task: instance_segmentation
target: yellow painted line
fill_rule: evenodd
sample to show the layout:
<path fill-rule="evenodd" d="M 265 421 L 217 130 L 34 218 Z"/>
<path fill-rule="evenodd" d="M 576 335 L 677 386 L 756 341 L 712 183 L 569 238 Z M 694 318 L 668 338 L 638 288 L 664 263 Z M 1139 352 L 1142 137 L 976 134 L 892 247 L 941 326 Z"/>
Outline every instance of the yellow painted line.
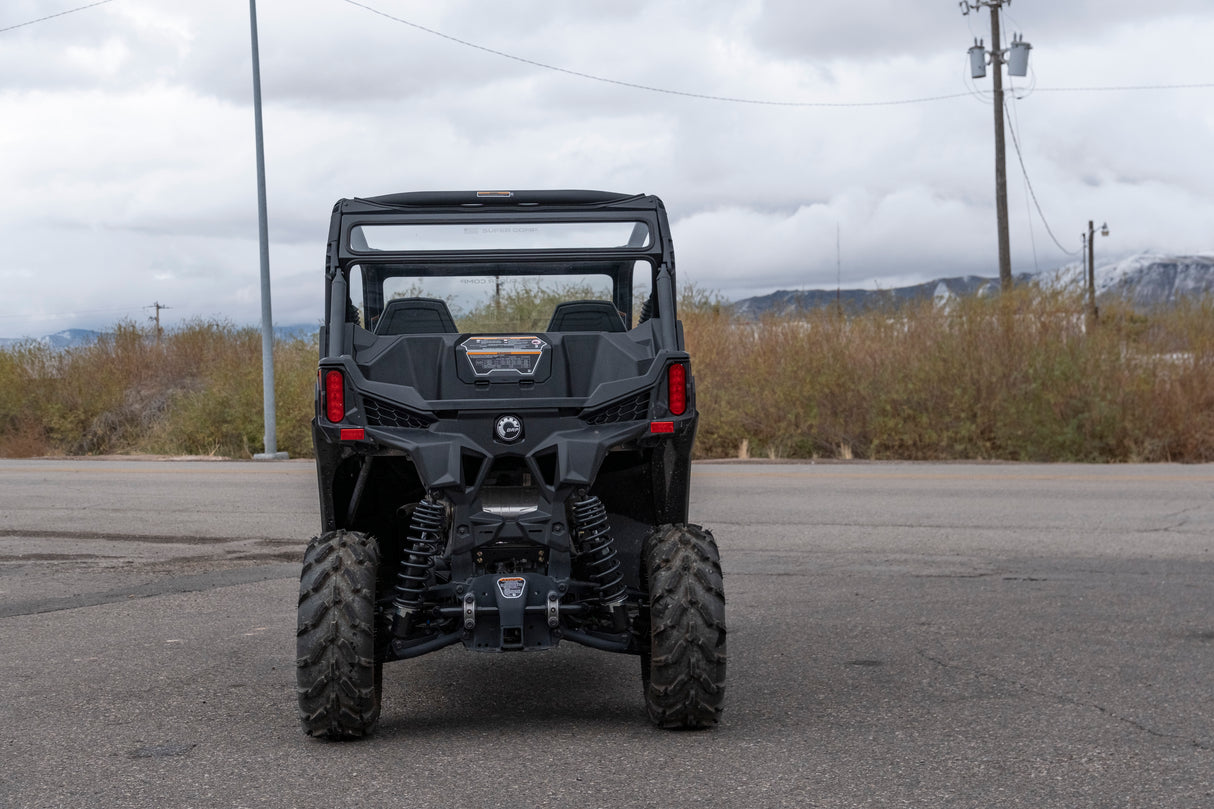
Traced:
<path fill-rule="evenodd" d="M 5 473 L 27 475 L 41 473 L 106 474 L 113 475 L 213 474 L 222 475 L 240 471 L 248 471 L 248 467 L 220 469 L 209 464 L 205 467 L 140 469 L 136 468 L 120 468 L 122 469 L 83 466 L 79 467 L 52 467 L 0 468 L 0 474 Z M 314 465 L 307 468 L 289 469 L 260 469 L 258 473 L 276 475 L 315 475 Z"/>
<path fill-rule="evenodd" d="M 742 472 L 721 469 L 708 470 L 698 467 L 693 469 L 693 475 L 699 477 L 768 478 L 781 478 L 792 479 L 816 477 L 863 480 L 926 480 L 959 481 L 979 480 L 994 481 L 1052 481 L 1056 480 L 1077 481 L 1137 482 L 1214 482 L 1214 475 L 1196 475 L 1188 476 L 1161 474 L 1157 475 L 1102 473 L 1087 474 L 1071 473 L 1041 473 L 1019 474 L 977 473 L 841 472 L 835 472 L 824 466 L 816 466 L 811 469 L 799 467 L 798 471 Z"/>

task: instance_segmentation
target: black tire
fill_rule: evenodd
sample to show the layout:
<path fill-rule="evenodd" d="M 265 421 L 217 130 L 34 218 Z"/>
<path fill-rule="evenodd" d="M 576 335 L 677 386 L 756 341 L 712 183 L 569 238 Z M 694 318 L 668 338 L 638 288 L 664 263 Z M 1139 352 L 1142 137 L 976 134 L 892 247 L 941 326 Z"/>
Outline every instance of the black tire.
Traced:
<path fill-rule="evenodd" d="M 717 724 L 723 707 L 726 670 L 726 633 L 723 582 L 718 549 L 711 533 L 697 525 L 664 525 L 645 539 L 643 578 L 648 588 L 649 649 L 642 656 L 642 678 L 648 715 L 655 724 L 664 728 L 702 728 Z"/>
<path fill-rule="evenodd" d="M 301 724 L 308 735 L 339 739 L 359 738 L 372 732 L 380 713 L 382 686 L 382 663 L 376 660 L 376 580 L 379 563 L 379 548 L 375 538 L 356 532 L 334 531 L 312 540 L 305 554 L 300 584 L 297 637 L 297 689 Z"/>

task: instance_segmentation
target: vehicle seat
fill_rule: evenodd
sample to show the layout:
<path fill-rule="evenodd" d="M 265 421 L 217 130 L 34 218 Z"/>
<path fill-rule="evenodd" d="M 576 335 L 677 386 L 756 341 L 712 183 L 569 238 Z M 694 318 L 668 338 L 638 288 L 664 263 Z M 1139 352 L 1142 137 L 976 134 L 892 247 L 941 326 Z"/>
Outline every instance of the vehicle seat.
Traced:
<path fill-rule="evenodd" d="M 612 302 L 597 300 L 566 301 L 557 305 L 547 329 L 548 332 L 578 332 L 583 331 L 622 332 L 627 330 L 622 318 Z"/>
<path fill-rule="evenodd" d="M 392 335 L 446 333 L 458 333 L 452 316 L 445 302 L 438 298 L 395 298 L 388 302 L 374 330 L 377 335 Z"/>

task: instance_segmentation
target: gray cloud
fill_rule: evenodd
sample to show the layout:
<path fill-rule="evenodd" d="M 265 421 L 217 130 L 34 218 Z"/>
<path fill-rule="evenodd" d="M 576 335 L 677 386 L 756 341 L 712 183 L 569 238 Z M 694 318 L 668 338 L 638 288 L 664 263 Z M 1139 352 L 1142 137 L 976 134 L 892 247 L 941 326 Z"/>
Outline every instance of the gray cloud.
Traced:
<path fill-rule="evenodd" d="M 915 56 L 924 52 L 966 49 L 974 36 L 985 38 L 989 47 L 990 15 L 986 8 L 963 15 L 958 0 L 943 0 L 927 3 L 898 0 L 869 0 L 861 5 L 849 0 L 817 0 L 810 5 L 800 0 L 762 0 L 749 28 L 757 44 L 780 55 L 804 60 L 859 59 L 885 59 L 901 56 Z M 1024 33 L 1029 41 L 1047 42 L 1096 37 L 1111 29 L 1164 18 L 1197 15 L 1204 17 L 1211 11 L 1206 0 L 1161 0 L 1147 4 L 1136 0 L 1070 0 L 1066 2 L 1021 2 L 1004 7 L 1002 28 L 1006 38 L 1014 32 Z"/>
<path fill-rule="evenodd" d="M 340 0 L 262 0 L 259 5 L 276 320 L 309 322 L 318 316 L 328 210 L 338 197 L 430 188 L 577 187 L 660 194 L 674 219 L 682 277 L 733 296 L 792 286 L 835 286 L 838 227 L 843 285 L 885 285 L 946 275 L 996 272 L 990 98 L 970 97 L 895 106 L 834 108 L 737 104 L 650 92 L 578 77 L 496 56 L 372 14 Z M 0 336 L 111 323 L 116 309 L 141 317 L 153 299 L 175 306 L 168 317 L 223 315 L 244 323 L 257 319 L 257 257 L 248 22 L 245 4 L 179 5 L 125 0 L 0 35 L 0 170 L 0 219 L 9 251 L 0 268 L 8 293 L 0 307 Z M 961 16 L 955 4 L 736 1 L 432 3 L 369 0 L 366 4 L 469 42 L 574 71 L 692 93 L 778 101 L 868 102 L 989 91 L 990 79 L 967 82 L 964 50 L 986 22 Z M 1100 250 L 1211 250 L 1214 168 L 1205 156 L 1214 126 L 1206 90 L 1138 92 L 1031 93 L 1011 106 L 1035 193 L 1065 250 L 1075 251 L 1087 219 L 1109 220 L 1113 233 Z M 1211 81 L 1203 46 L 1214 34 L 1214 12 L 1203 2 L 1015 3 L 1010 17 L 1034 44 L 1030 84 L 1047 87 Z M 1009 139 L 1009 189 L 1015 269 L 1050 268 L 1070 259 L 1050 241 L 1032 207 Z M 0 25 L 45 14 L 36 2 L 6 3 Z"/>

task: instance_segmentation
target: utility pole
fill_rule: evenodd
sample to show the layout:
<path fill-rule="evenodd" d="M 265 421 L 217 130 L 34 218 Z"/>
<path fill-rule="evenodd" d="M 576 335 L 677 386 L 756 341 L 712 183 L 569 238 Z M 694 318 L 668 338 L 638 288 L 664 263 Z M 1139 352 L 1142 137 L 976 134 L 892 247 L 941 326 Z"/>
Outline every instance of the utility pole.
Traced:
<path fill-rule="evenodd" d="M 1004 96 L 1002 77 L 1002 67 L 1005 62 L 1003 51 L 1000 47 L 1001 39 L 999 11 L 1006 2 L 1009 6 L 1012 0 L 961 0 L 960 5 L 965 16 L 986 6 L 990 10 L 992 49 L 988 52 L 993 70 L 993 97 L 995 137 L 995 165 L 997 232 L 1001 289 L 1009 291 L 1012 285 L 1008 216 L 1005 147 Z M 1022 55 L 1022 59 L 1013 58 L 1012 75 L 1024 76 L 1027 69 L 1027 52 L 1030 47 L 1027 43 L 1015 42 L 1013 46 L 1013 56 Z M 985 65 L 974 60 L 983 49 L 980 42 L 970 49 L 972 74 L 973 78 L 981 78 L 985 73 Z"/>
<path fill-rule="evenodd" d="M 162 332 L 160 320 L 160 311 L 163 309 L 173 308 L 166 305 L 161 304 L 157 301 L 149 307 L 144 308 L 154 308 L 155 312 L 154 316 L 156 341 L 157 346 L 159 346 L 161 341 Z"/>
<path fill-rule="evenodd" d="M 1004 105 L 1001 64 L 999 15 L 1000 5 L 990 5 L 991 33 L 993 48 L 991 54 L 993 71 L 995 144 L 995 177 L 1000 281 L 1003 291 L 1010 291 L 1012 284 L 1007 198 Z"/>
<path fill-rule="evenodd" d="M 274 382 L 273 339 L 270 287 L 267 208 L 259 58 L 255 0 L 249 0 L 250 13 L 254 111 L 259 225 L 261 306 L 264 436 L 264 452 L 253 456 L 258 460 L 278 460 L 287 458 L 287 453 L 278 453 L 276 443 L 276 408 Z"/>
<path fill-rule="evenodd" d="M 1094 267 L 1094 237 L 1096 233 L 1093 220 L 1089 220 L 1088 230 L 1085 236 L 1085 242 L 1087 258 L 1087 283 L 1089 316 L 1094 323 L 1098 320 L 1098 309 L 1095 296 Z M 1099 232 L 1104 236 L 1109 236 L 1109 229 L 1106 221 Z"/>

